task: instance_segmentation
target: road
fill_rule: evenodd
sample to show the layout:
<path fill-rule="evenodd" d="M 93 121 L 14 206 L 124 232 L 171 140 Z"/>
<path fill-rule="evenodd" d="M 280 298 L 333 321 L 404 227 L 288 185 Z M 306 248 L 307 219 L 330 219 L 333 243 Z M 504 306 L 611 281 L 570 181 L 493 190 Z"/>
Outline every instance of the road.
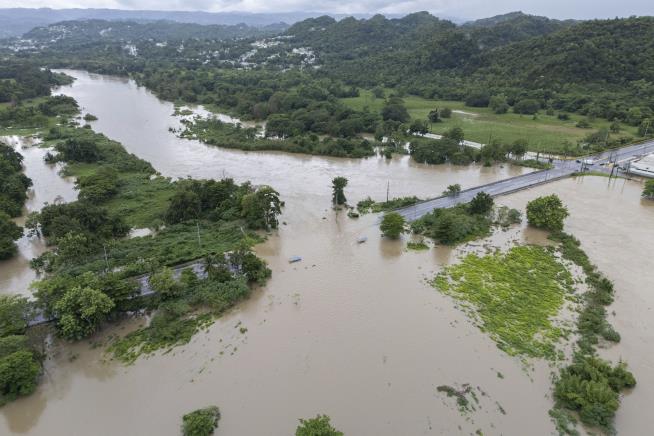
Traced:
<path fill-rule="evenodd" d="M 610 173 L 611 169 L 603 166 L 610 162 L 622 162 L 640 157 L 644 154 L 654 152 L 654 140 L 645 143 L 625 147 L 582 158 L 577 161 L 558 159 L 552 161 L 553 168 L 534 172 L 463 190 L 458 196 L 442 196 L 404 208 L 397 210 L 408 222 L 413 221 L 429 213 L 436 208 L 445 208 L 468 202 L 476 195 L 481 192 L 485 192 L 494 197 L 508 194 L 564 178 L 582 170 L 582 165 L 589 171 L 598 171 Z"/>

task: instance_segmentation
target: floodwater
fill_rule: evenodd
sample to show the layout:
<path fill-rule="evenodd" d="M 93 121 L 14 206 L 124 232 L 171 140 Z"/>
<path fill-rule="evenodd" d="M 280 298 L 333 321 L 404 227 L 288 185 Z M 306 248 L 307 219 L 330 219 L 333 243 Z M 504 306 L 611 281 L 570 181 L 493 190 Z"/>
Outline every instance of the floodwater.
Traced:
<path fill-rule="evenodd" d="M 45 203 L 64 202 L 71 201 L 77 198 L 77 193 L 74 189 L 74 179 L 58 175 L 61 169 L 60 165 L 46 164 L 43 159 L 48 150 L 38 146 L 38 140 L 31 137 L 5 136 L 0 138 L 1 141 L 11 146 L 24 157 L 23 163 L 26 175 L 32 179 L 33 185 L 28 194 L 23 215 L 15 220 L 19 225 L 23 225 L 27 214 L 41 209 Z M 30 259 L 38 256 L 44 252 L 46 248 L 43 240 L 35 236 L 31 237 L 25 235 L 17 241 L 18 253 L 15 257 L 5 261 L 0 261 L 0 294 L 7 293 L 29 295 L 29 284 L 36 278 L 36 274 L 29 266 Z"/>
<path fill-rule="evenodd" d="M 223 412 L 218 435 L 292 435 L 299 418 L 330 414 L 333 424 L 349 435 L 472 434 L 479 428 L 486 434 L 551 434 L 555 431 L 548 417 L 551 368 L 537 361 L 534 370 L 525 370 L 519 360 L 505 355 L 456 308 L 455 302 L 433 290 L 425 280 L 466 251 L 483 250 L 483 241 L 454 249 L 437 247 L 425 252 L 406 252 L 405 241 L 381 240 L 374 215 L 354 220 L 330 208 L 330 179 L 340 175 L 350 179 L 346 192 L 351 204 L 369 195 L 375 199 L 404 195 L 435 196 L 453 182 L 468 187 L 528 171 L 517 167 L 482 167 L 422 166 L 404 157 L 357 160 L 226 150 L 176 138 L 167 129 L 179 127 L 172 104 L 163 102 L 130 81 L 72 71 L 78 81 L 60 91 L 77 99 L 85 110 L 99 117 L 92 128 L 122 142 L 128 150 L 149 161 L 166 177 L 227 177 L 275 186 L 286 202 L 281 229 L 256 249 L 269 263 L 274 275 L 267 285 L 186 345 L 168 354 L 142 358 L 130 367 L 106 360 L 101 348 L 84 343 L 61 348 L 46 364 L 46 375 L 37 392 L 1 409 L 0 433 L 42 435 L 92 434 L 97 435 L 177 435 L 183 413 L 215 403 Z M 588 178 L 562 181 L 500 199 L 499 202 L 523 207 L 527 200 L 545 192 L 558 192 L 570 207 L 569 229 L 580 237 L 592 258 L 616 281 L 618 297 L 615 306 L 622 304 L 641 311 L 649 273 L 630 245 L 652 240 L 653 209 L 639 200 L 640 184 L 629 182 L 607 188 L 605 179 Z M 631 343 L 633 353 L 652 344 L 653 338 L 624 328 L 618 323 L 624 343 L 606 352 L 618 352 L 632 363 L 642 384 L 626 400 L 617 422 L 637 434 L 645 434 L 646 422 L 638 401 L 650 399 L 644 368 L 652 363 L 644 357 L 626 356 Z M 483 390 L 480 409 L 466 417 L 460 414 L 453 399 L 436 392 L 436 386 L 466 383 Z M 513 240 L 540 244 L 545 234 L 520 226 L 498 233 L 485 242 L 505 247 Z M 615 265 L 601 265 L 601 256 L 614 248 L 610 226 L 643 229 L 636 240 L 621 240 L 620 257 L 607 256 Z M 630 262 L 639 287 L 611 275 Z M 633 323 L 626 309 L 616 309 L 616 318 Z M 644 328 L 653 323 L 651 314 L 631 330 Z M 293 254 L 304 257 L 301 263 L 287 263 Z M 368 243 L 356 244 L 359 236 L 368 236 Z M 612 204 L 621 210 L 608 212 Z"/>

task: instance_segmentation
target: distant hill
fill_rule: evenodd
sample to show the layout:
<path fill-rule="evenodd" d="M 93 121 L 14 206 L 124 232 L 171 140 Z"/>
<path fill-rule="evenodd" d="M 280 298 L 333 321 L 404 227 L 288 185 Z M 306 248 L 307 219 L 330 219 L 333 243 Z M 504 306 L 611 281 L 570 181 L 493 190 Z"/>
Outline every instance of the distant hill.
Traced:
<path fill-rule="evenodd" d="M 292 24 L 313 17 L 324 15 L 324 13 L 312 12 L 249 13 L 245 12 L 226 12 L 216 13 L 197 11 L 161 11 L 145 10 L 141 11 L 108 9 L 58 9 L 42 8 L 38 9 L 22 8 L 0 9 L 0 38 L 20 36 L 36 27 L 43 27 L 57 22 L 79 20 L 119 20 L 140 22 L 161 20 L 208 25 L 231 25 L 244 24 L 254 27 L 264 27 L 279 23 L 285 23 Z M 329 14 L 338 20 L 347 16 L 342 14 Z M 369 17 L 373 14 L 355 14 L 359 18 Z"/>
<path fill-rule="evenodd" d="M 167 21 L 145 22 L 94 20 L 79 20 L 56 23 L 48 26 L 35 28 L 25 34 L 24 38 L 31 40 L 38 44 L 49 44 L 55 42 L 71 44 L 90 44 L 96 42 L 136 41 L 152 40 L 157 41 L 184 40 L 192 38 L 198 39 L 217 40 L 273 35 L 284 31 L 288 26 L 282 23 L 273 24 L 261 27 L 254 27 L 243 24 L 229 25 L 204 25 Z"/>
<path fill-rule="evenodd" d="M 563 21 L 540 16 L 529 15 L 521 12 L 514 12 L 465 23 L 461 28 L 470 32 L 483 47 L 491 48 L 534 37 L 550 34 L 569 27 L 577 22 L 573 20 L 567 20 Z"/>

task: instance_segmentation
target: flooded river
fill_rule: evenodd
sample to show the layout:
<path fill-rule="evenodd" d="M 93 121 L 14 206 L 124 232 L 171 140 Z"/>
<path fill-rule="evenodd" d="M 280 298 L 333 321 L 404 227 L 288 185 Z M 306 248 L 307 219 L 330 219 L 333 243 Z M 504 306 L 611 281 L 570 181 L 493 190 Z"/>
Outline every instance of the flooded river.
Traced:
<path fill-rule="evenodd" d="M 9 136 L 0 137 L 0 141 L 10 145 L 24 157 L 25 174 L 32 179 L 33 185 L 28 194 L 23 216 L 15 220 L 19 225 L 23 225 L 27 214 L 41 209 L 45 203 L 64 202 L 71 201 L 77 198 L 77 193 L 74 189 L 74 179 L 61 177 L 59 173 L 61 169 L 60 165 L 47 164 L 43 161 L 47 150 L 37 146 L 38 141 L 31 137 Z M 18 293 L 29 296 L 29 284 L 36 278 L 36 274 L 29 266 L 29 260 L 42 254 L 46 248 L 43 240 L 37 237 L 30 237 L 26 235 L 17 241 L 18 254 L 10 260 L 0 261 L 0 293 Z"/>
<path fill-rule="evenodd" d="M 47 363 L 45 379 L 35 394 L 1 408 L 0 434 L 79 435 L 177 435 L 183 413 L 214 403 L 223 412 L 218 435 L 291 435 L 299 418 L 327 413 L 336 427 L 350 435 L 470 434 L 480 429 L 486 434 L 553 434 L 554 428 L 547 416 L 550 369 L 537 361 L 533 371 L 526 371 L 518 360 L 505 355 L 457 309 L 453 301 L 433 290 L 425 280 L 466 251 L 480 249 L 480 242 L 453 249 L 438 247 L 425 252 L 407 252 L 403 242 L 381 240 L 374 215 L 355 220 L 331 209 L 331 178 L 342 175 L 350 180 L 345 192 L 351 204 L 367 196 L 384 200 L 389 185 L 391 197 L 405 195 L 433 197 L 455 182 L 468 187 L 519 174 L 527 170 L 509 166 L 485 167 L 422 166 L 404 157 L 357 160 L 226 150 L 176 138 L 167 128 L 179 128 L 179 119 L 171 116 L 175 108 L 130 81 L 75 72 L 76 83 L 60 91 L 76 98 L 85 110 L 99 117 L 93 128 L 120 142 L 168 177 L 227 177 L 275 186 L 286 202 L 281 229 L 256 249 L 273 270 L 272 280 L 249 299 L 185 345 L 166 355 L 143 358 L 130 367 L 107 361 L 101 350 L 83 343 L 61 348 Z M 652 298 L 647 288 L 654 278 L 643 261 L 653 240 L 654 207 L 639 200 L 641 184 L 621 181 L 608 185 L 605 178 L 588 178 L 561 181 L 497 200 L 522 210 L 529 198 L 556 191 L 572 210 L 567 228 L 581 239 L 591 257 L 616 283 L 615 322 L 624 342 L 605 353 L 629 360 L 640 384 L 626 399 L 618 417 L 618 429 L 629 435 L 647 432 L 646 404 L 653 400 L 651 351 L 653 344 Z M 454 400 L 436 392 L 436 386 L 468 383 L 484 391 L 479 411 L 461 417 Z M 512 241 L 543 242 L 544 234 L 521 226 L 495 235 L 486 242 L 506 246 Z M 288 257 L 301 255 L 304 261 L 290 265 Z M 361 235 L 369 238 L 366 244 L 355 243 Z"/>

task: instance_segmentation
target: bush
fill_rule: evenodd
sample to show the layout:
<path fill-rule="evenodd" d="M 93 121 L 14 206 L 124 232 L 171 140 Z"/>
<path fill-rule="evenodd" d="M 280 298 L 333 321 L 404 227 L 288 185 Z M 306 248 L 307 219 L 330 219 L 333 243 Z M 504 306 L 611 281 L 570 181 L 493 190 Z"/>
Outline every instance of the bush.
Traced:
<path fill-rule="evenodd" d="M 621 390 L 635 386 L 636 382 L 632 373 L 627 370 L 624 362 L 612 367 L 610 363 L 598 358 L 587 356 L 583 357 L 577 356 L 571 365 L 563 369 L 555 384 L 554 395 L 558 405 L 578 412 L 582 422 L 608 430 L 612 428 L 613 418 L 619 406 L 619 394 Z"/>
<path fill-rule="evenodd" d="M 514 112 L 520 114 L 532 115 L 537 113 L 541 107 L 540 103 L 536 100 L 532 99 L 524 99 L 515 103 L 514 108 Z"/>
<path fill-rule="evenodd" d="M 297 427 L 295 435 L 298 436 L 343 436 L 343 433 L 337 430 L 331 425 L 329 417 L 325 415 L 317 415 L 316 418 L 308 419 L 300 419 L 300 425 Z"/>
<path fill-rule="evenodd" d="M 486 215 L 493 209 L 494 201 L 492 197 L 488 194 L 484 192 L 479 192 L 470 202 L 468 205 L 468 209 L 471 214 Z"/>
<path fill-rule="evenodd" d="M 380 225 L 380 229 L 382 232 L 383 236 L 395 239 L 399 238 L 402 233 L 404 233 L 405 220 L 403 216 L 396 212 L 390 212 L 385 214 Z"/>
<path fill-rule="evenodd" d="M 183 416 L 182 432 L 184 436 L 208 436 L 213 434 L 218 425 L 220 414 L 219 408 L 215 406 L 211 406 L 203 409 L 198 409 Z"/>
<path fill-rule="evenodd" d="M 527 213 L 527 217 L 529 224 L 535 227 L 551 231 L 562 231 L 565 219 L 569 214 L 567 209 L 562 203 L 557 195 L 553 194 L 548 196 L 540 197 L 529 202 L 526 207 Z"/>

